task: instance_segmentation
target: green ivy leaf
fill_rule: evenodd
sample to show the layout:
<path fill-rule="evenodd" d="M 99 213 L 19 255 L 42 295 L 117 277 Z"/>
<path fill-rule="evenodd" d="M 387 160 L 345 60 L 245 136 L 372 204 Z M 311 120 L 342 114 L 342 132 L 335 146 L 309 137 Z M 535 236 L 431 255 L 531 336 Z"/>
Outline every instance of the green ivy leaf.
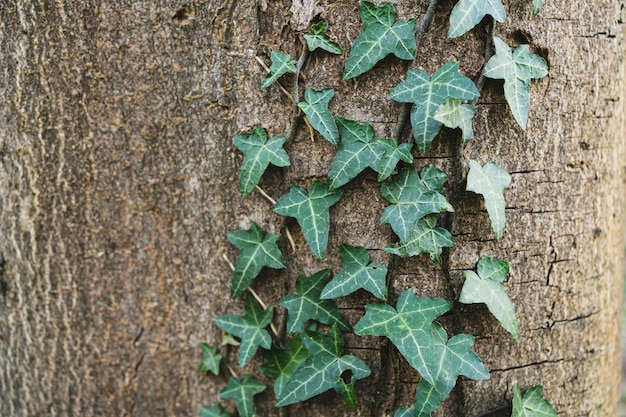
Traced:
<path fill-rule="evenodd" d="M 517 341 L 519 341 L 519 331 L 515 308 L 509 298 L 503 285 L 504 280 L 508 274 L 509 270 L 509 264 L 505 261 L 483 256 L 478 263 L 478 275 L 472 271 L 463 271 L 466 279 L 459 300 L 461 303 L 470 304 L 482 303 L 486 304 L 489 310 L 501 324 L 513 337 Z"/>
<path fill-rule="evenodd" d="M 324 269 L 310 276 L 300 275 L 296 282 L 296 286 L 297 294 L 289 294 L 280 300 L 279 304 L 289 311 L 287 326 L 288 333 L 292 334 L 301 330 L 305 323 L 309 320 L 315 320 L 321 323 L 329 325 L 335 324 L 343 331 L 350 331 L 351 327 L 334 302 L 330 300 L 321 300 L 321 294 L 322 290 L 332 277 L 331 269 Z"/>
<path fill-rule="evenodd" d="M 270 70 L 268 74 L 264 79 L 261 86 L 262 90 L 268 87 L 276 81 L 281 76 L 286 73 L 296 73 L 296 60 L 291 59 L 290 55 L 278 50 L 271 52 L 271 59 L 272 63 Z"/>
<path fill-rule="evenodd" d="M 322 259 L 328 242 L 329 222 L 329 208 L 338 202 L 343 194 L 341 190 L 333 190 L 329 189 L 328 185 L 319 181 L 314 181 L 308 191 L 300 186 L 295 185 L 291 185 L 289 192 L 280 198 L 274 207 L 274 211 L 279 215 L 292 217 L 296 218 L 302 230 L 305 239 L 314 254 L 317 258 Z"/>
<path fill-rule="evenodd" d="M 436 121 L 443 123 L 446 127 L 451 129 L 460 128 L 462 132 L 462 140 L 464 144 L 473 137 L 472 120 L 476 113 L 474 107 L 469 104 L 463 104 L 461 100 L 451 98 L 448 99 L 438 108 L 433 117 Z"/>
<path fill-rule="evenodd" d="M 211 372 L 215 375 L 219 375 L 219 365 L 223 355 L 217 354 L 216 348 L 212 347 L 205 343 L 200 343 L 200 347 L 202 351 L 203 357 L 200 363 L 199 368 L 200 372 L 203 373 Z"/>
<path fill-rule="evenodd" d="M 503 234 L 505 226 L 505 202 L 503 192 L 510 185 L 511 178 L 507 170 L 493 162 L 488 163 L 481 167 L 477 162 L 470 160 L 469 165 L 470 169 L 467 178 L 466 190 L 483 195 L 485 206 L 489 215 L 491 225 L 494 231 L 496 240 L 499 241 Z"/>
<path fill-rule="evenodd" d="M 263 267 L 269 267 L 275 269 L 283 269 L 285 265 L 282 255 L 276 243 L 277 238 L 276 235 L 270 233 L 264 236 L 260 227 L 253 221 L 248 230 L 242 229 L 228 233 L 227 237 L 230 242 L 240 250 L 240 253 L 236 263 L 231 290 L 231 297 L 236 298 L 247 288 L 258 275 Z"/>
<path fill-rule="evenodd" d="M 380 183 L 396 172 L 396 167 L 399 161 L 401 160 L 407 163 L 413 163 L 413 158 L 411 151 L 412 145 L 407 143 L 399 144 L 395 138 L 389 139 L 381 138 L 377 138 L 377 144 L 382 148 L 383 152 L 382 156 L 379 157 L 377 166 L 373 169 L 379 173 L 377 180 Z"/>
<path fill-rule="evenodd" d="M 533 8 L 533 16 L 536 16 L 540 11 L 543 6 L 544 2 L 544 0 L 532 0 Z"/>
<path fill-rule="evenodd" d="M 387 336 L 413 368 L 417 369 L 422 377 L 431 384 L 435 384 L 435 368 L 434 343 L 431 328 L 434 319 L 448 311 L 452 306 L 452 302 L 442 299 L 417 298 L 410 288 L 401 294 L 397 303 L 397 310 L 391 306 L 384 304 L 370 304 L 365 306 L 366 314 L 355 326 L 354 332 L 360 335 Z"/>
<path fill-rule="evenodd" d="M 456 335 L 448 340 L 446 332 L 441 325 L 435 322 L 432 327 L 434 343 L 434 374 L 435 384 L 431 384 L 424 379 L 420 379 L 416 392 L 416 399 L 414 409 L 414 417 L 429 417 L 431 412 L 438 407 L 453 389 L 459 376 L 463 376 L 475 380 L 489 380 L 489 371 L 485 368 L 480 359 L 471 348 L 474 342 L 474 337 L 467 334 Z"/>
<path fill-rule="evenodd" d="M 339 132 L 334 119 L 328 108 L 328 104 L 335 94 L 333 88 L 326 88 L 319 91 L 310 88 L 305 89 L 305 101 L 298 104 L 304 113 L 314 129 L 315 129 L 327 140 L 335 146 L 337 146 L 339 139 Z"/>
<path fill-rule="evenodd" d="M 542 78 L 548 74 L 548 66 L 543 58 L 530 52 L 528 45 L 520 45 L 512 52 L 508 45 L 501 39 L 494 36 L 494 41 L 496 53 L 486 64 L 483 71 L 484 76 L 495 79 L 504 79 L 504 89 L 505 97 L 515 119 L 522 129 L 526 129 L 528 117 L 530 97 L 529 89 L 531 79 L 537 79 Z"/>
<path fill-rule="evenodd" d="M 215 405 L 217 406 L 205 406 L 201 408 L 200 412 L 200 416 L 203 417 L 230 417 L 230 414 L 223 410 L 220 405 Z"/>
<path fill-rule="evenodd" d="M 506 20 L 506 13 L 501 0 L 460 0 L 453 9 L 450 16 L 450 27 L 448 33 L 448 38 L 455 38 L 460 36 L 470 30 L 475 26 L 483 19 L 485 15 L 491 15 L 497 21 L 501 23 Z"/>
<path fill-rule="evenodd" d="M 241 133 L 235 136 L 233 140 L 234 144 L 244 155 L 244 159 L 241 170 L 240 177 L 240 191 L 243 198 L 246 198 L 255 187 L 270 163 L 276 166 L 281 167 L 289 166 L 290 162 L 289 157 L 283 147 L 286 139 L 285 136 L 275 136 L 268 141 L 265 130 L 259 126 L 254 126 L 252 133 Z"/>
<path fill-rule="evenodd" d="M 398 408 L 394 414 L 394 417 L 415 417 L 415 409 L 413 405 L 412 407 L 408 408 Z"/>
<path fill-rule="evenodd" d="M 380 60 L 393 53 L 397 58 L 405 60 L 413 60 L 415 56 L 416 44 L 414 35 L 415 19 L 403 20 L 396 21 L 397 14 L 394 6 L 390 3 L 386 3 L 379 7 L 369 1 L 360 1 L 360 13 L 363 24 L 363 30 L 354 41 L 350 55 L 346 63 L 343 79 L 347 80 L 369 71 Z"/>
<path fill-rule="evenodd" d="M 246 366 L 257 351 L 259 346 L 269 350 L 271 346 L 271 337 L 265 328 L 272 321 L 273 311 L 272 305 L 264 312 L 252 296 L 247 296 L 245 302 L 245 314 L 242 316 L 229 314 L 216 317 L 212 320 L 218 327 L 231 334 L 241 339 L 241 344 L 239 348 L 238 362 L 241 367 Z"/>
<path fill-rule="evenodd" d="M 240 417 L 254 417 L 255 413 L 253 401 L 253 396 L 264 391 L 266 386 L 260 382 L 254 379 L 249 375 L 245 375 L 242 381 L 234 377 L 231 377 L 228 384 L 220 393 L 220 398 L 230 398 L 235 400 L 236 407 Z"/>
<path fill-rule="evenodd" d="M 515 384 L 514 389 L 513 408 L 511 417 L 557 417 L 556 411 L 550 403 L 545 398 L 542 393 L 542 386 L 538 385 L 528 389 L 522 398 L 521 392 L 519 387 Z"/>
<path fill-rule="evenodd" d="M 379 263 L 372 263 L 368 265 L 370 257 L 366 249 L 362 247 L 358 247 L 346 244 L 342 244 L 340 248 L 343 265 L 341 269 L 334 279 L 325 286 L 321 294 L 321 298 L 326 299 L 336 298 L 350 294 L 362 288 L 368 291 L 378 298 L 386 301 L 387 296 L 386 279 L 387 267 Z"/>
<path fill-rule="evenodd" d="M 300 334 L 296 334 L 283 349 L 274 348 L 266 355 L 264 363 L 260 369 L 263 374 L 271 378 L 275 378 L 274 387 L 274 391 L 276 398 L 280 398 L 283 389 L 289 379 L 302 363 L 309 357 L 309 353 L 304 344 Z"/>
<path fill-rule="evenodd" d="M 382 184 L 381 189 L 381 194 L 391 205 L 386 207 L 380 220 L 381 224 L 389 223 L 394 231 L 400 238 L 402 242 L 407 242 L 412 231 L 420 219 L 429 214 L 445 211 L 454 211 L 451 205 L 441 193 L 429 189 L 419 177 L 415 168 L 411 166 L 403 169 L 391 182 Z"/>
<path fill-rule="evenodd" d="M 336 43 L 331 41 L 326 34 L 328 22 L 324 20 L 314 25 L 312 25 L 310 33 L 304 34 L 304 37 L 307 42 L 309 51 L 313 51 L 318 48 L 319 48 L 328 52 L 339 55 L 343 53 L 342 48 Z"/>
<path fill-rule="evenodd" d="M 442 193 L 443 191 L 443 184 L 447 181 L 448 177 L 446 173 L 438 169 L 434 165 L 430 164 L 422 169 L 420 173 L 420 177 L 422 182 L 426 187 L 430 191 Z"/>
<path fill-rule="evenodd" d="M 452 236 L 449 231 L 441 227 L 436 227 L 437 219 L 437 215 L 428 215 L 419 220 L 410 234 L 406 242 L 385 246 L 383 250 L 394 255 L 404 258 L 415 256 L 425 253 L 429 253 L 431 260 L 437 263 L 441 263 L 441 258 L 442 248 L 447 247 L 453 247 L 455 243 Z"/>
<path fill-rule="evenodd" d="M 311 356 L 299 367 L 289 380 L 282 391 L 283 396 L 279 397 L 276 406 L 280 407 L 306 400 L 334 388 L 350 405 L 355 405 L 355 397 L 353 385 L 355 381 L 369 376 L 371 372 L 368 366 L 359 358 L 351 355 L 341 356 L 343 352 L 343 338 L 337 326 L 333 325 L 327 335 L 321 333 L 305 330 L 303 336 L 304 342 Z M 346 384 L 340 376 L 346 371 L 352 372 L 350 384 Z"/>
<path fill-rule="evenodd" d="M 458 63 L 452 62 L 447 62 L 433 74 L 432 78 L 424 71 L 417 69 L 409 70 L 405 80 L 394 88 L 389 97 L 398 102 L 406 102 L 414 104 L 411 110 L 411 121 L 415 140 L 419 150 L 423 153 L 427 152 L 431 144 L 441 128 L 442 123 L 434 118 L 436 111 L 448 98 L 454 98 L 462 100 L 471 100 L 479 97 L 479 93 L 471 79 L 460 74 Z"/>

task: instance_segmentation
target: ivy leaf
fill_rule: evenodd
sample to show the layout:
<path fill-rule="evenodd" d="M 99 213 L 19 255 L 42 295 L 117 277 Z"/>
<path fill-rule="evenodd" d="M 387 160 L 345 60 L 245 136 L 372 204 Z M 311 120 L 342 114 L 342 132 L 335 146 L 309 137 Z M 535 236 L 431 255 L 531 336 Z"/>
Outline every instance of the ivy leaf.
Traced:
<path fill-rule="evenodd" d="M 413 368 L 417 369 L 422 377 L 431 384 L 435 383 L 435 363 L 433 334 L 431 328 L 434 319 L 448 311 L 452 306 L 451 302 L 441 299 L 417 298 L 410 288 L 401 294 L 397 303 L 397 310 L 390 305 L 382 304 L 370 304 L 365 306 L 366 314 L 355 326 L 354 332 L 360 335 L 387 336 Z"/>
<path fill-rule="evenodd" d="M 491 225 L 494 231 L 496 240 L 499 241 L 503 234 L 505 226 L 505 202 L 503 192 L 510 185 L 511 178 L 507 170 L 493 162 L 488 163 L 481 167 L 477 162 L 470 160 L 469 165 L 470 169 L 467 178 L 466 190 L 483 195 L 484 199 L 484 203 L 490 218 Z"/>
<path fill-rule="evenodd" d="M 249 375 L 245 375 L 242 381 L 234 377 L 231 377 L 228 384 L 220 393 L 220 398 L 230 398 L 235 400 L 236 407 L 240 417 L 254 417 L 255 413 L 253 401 L 253 396 L 264 391 L 266 386 L 260 382 L 254 379 Z"/>
<path fill-rule="evenodd" d="M 274 207 L 274 211 L 279 215 L 292 217 L 296 218 L 302 230 L 304 237 L 312 251 L 318 259 L 322 259 L 328 242 L 329 222 L 329 213 L 328 209 L 339 201 L 343 193 L 341 190 L 331 190 L 326 184 L 319 181 L 314 181 L 311 185 L 309 191 L 297 185 L 291 185 L 289 192 L 280 198 Z"/>
<path fill-rule="evenodd" d="M 363 24 L 363 30 L 354 41 L 350 55 L 345 66 L 344 81 L 353 78 L 370 70 L 380 60 L 393 53 L 398 59 L 411 60 L 415 58 L 416 44 L 414 35 L 415 19 L 403 20 L 396 21 L 397 14 L 394 6 L 390 3 L 386 3 L 379 7 L 369 1 L 360 1 L 360 13 Z"/>
<path fill-rule="evenodd" d="M 314 51 L 317 47 L 331 53 L 339 55 L 343 53 L 342 48 L 336 43 L 331 41 L 326 34 L 326 31 L 328 26 L 328 22 L 324 20 L 316 24 L 312 25 L 310 33 L 304 34 L 304 37 L 307 42 L 309 51 Z"/>
<path fill-rule="evenodd" d="M 366 249 L 362 247 L 358 247 L 346 244 L 342 244 L 340 248 L 343 265 L 336 277 L 325 286 L 321 294 L 321 298 L 326 299 L 336 298 L 350 294 L 362 288 L 370 292 L 379 299 L 386 300 L 387 296 L 386 280 L 387 268 L 383 265 L 379 263 L 372 263 L 368 265 L 370 257 Z"/>
<path fill-rule="evenodd" d="M 447 127 L 453 129 L 460 128 L 462 132 L 462 140 L 464 144 L 473 137 L 472 118 L 476 115 L 476 111 L 473 106 L 467 104 L 463 104 L 461 100 L 450 98 L 445 101 L 437 110 L 433 116 L 435 120 L 442 123 Z"/>
<path fill-rule="evenodd" d="M 528 389 L 522 398 L 521 392 L 519 387 L 515 384 L 514 389 L 513 408 L 511 417 L 557 417 L 556 411 L 550 403 L 545 398 L 542 393 L 542 386 L 538 385 Z"/>
<path fill-rule="evenodd" d="M 271 59 L 272 63 L 270 70 L 268 74 L 264 79 L 261 86 L 262 90 L 268 87 L 276 81 L 281 76 L 286 73 L 296 73 L 296 60 L 291 59 L 290 55 L 278 50 L 271 52 Z"/>
<path fill-rule="evenodd" d="M 203 357 L 200 363 L 199 368 L 200 372 L 203 373 L 211 372 L 215 375 L 219 375 L 219 365 L 223 355 L 217 354 L 216 348 L 212 347 L 205 343 L 200 343 L 200 347 L 203 353 Z"/>
<path fill-rule="evenodd" d="M 290 340 L 284 349 L 273 348 L 267 355 L 263 364 L 260 369 L 263 374 L 271 378 L 275 378 L 274 387 L 274 391 L 277 398 L 281 397 L 282 391 L 289 379 L 302 363 L 309 357 L 309 353 L 304 344 L 299 333 Z"/>
<path fill-rule="evenodd" d="M 245 314 L 242 316 L 229 314 L 220 316 L 213 319 L 213 321 L 218 327 L 235 336 L 241 339 L 241 344 L 239 348 L 238 362 L 241 367 L 246 366 L 257 351 L 259 346 L 269 350 L 271 346 L 271 337 L 265 328 L 272 321 L 273 311 L 272 305 L 264 312 L 252 296 L 247 296 L 245 302 Z"/>
<path fill-rule="evenodd" d="M 541 8 L 543 7 L 544 1 L 545 0 L 532 0 L 533 8 L 533 16 L 535 16 L 539 13 Z"/>
<path fill-rule="evenodd" d="M 409 408 L 398 408 L 394 414 L 394 417 L 415 417 L 415 407 L 413 406 Z"/>
<path fill-rule="evenodd" d="M 282 255 L 276 243 L 277 238 L 276 235 L 269 233 L 264 236 L 260 227 L 254 221 L 248 230 L 242 229 L 228 233 L 227 237 L 230 242 L 240 250 L 240 253 L 236 263 L 231 290 L 231 297 L 236 298 L 247 288 L 258 275 L 264 266 L 276 269 L 283 269 L 285 265 Z"/>
<path fill-rule="evenodd" d="M 448 33 L 448 38 L 455 38 L 464 34 L 475 26 L 488 14 L 492 16 L 495 20 L 501 23 L 506 20 L 506 13 L 501 0 L 460 0 L 453 9 L 450 16 L 450 27 Z"/>
<path fill-rule="evenodd" d="M 318 91 L 308 87 L 305 91 L 305 101 L 298 104 L 304 113 L 314 129 L 315 129 L 327 140 L 335 146 L 337 146 L 339 139 L 339 132 L 334 119 L 328 108 L 328 104 L 335 94 L 333 88 L 326 88 Z"/>
<path fill-rule="evenodd" d="M 483 256 L 478 263 L 478 275 L 472 271 L 463 271 L 466 279 L 461 292 L 459 302 L 467 304 L 471 304 L 482 303 L 486 304 L 489 310 L 501 324 L 513 337 L 517 341 L 519 341 L 519 331 L 515 308 L 509 298 L 503 285 L 504 280 L 508 274 L 509 270 L 509 264 L 505 261 Z"/>
<path fill-rule="evenodd" d="M 215 406 L 205 406 L 201 408 L 200 412 L 200 416 L 203 417 L 230 417 L 230 414 L 223 410 L 219 404 Z"/>
<path fill-rule="evenodd" d="M 422 169 L 420 173 L 421 180 L 428 190 L 441 193 L 443 192 L 443 184 L 447 181 L 448 177 L 446 173 L 438 169 L 434 165 L 430 164 Z"/>
<path fill-rule="evenodd" d="M 391 182 L 382 184 L 381 189 L 382 196 L 392 204 L 385 208 L 379 224 L 389 223 L 394 231 L 400 238 L 402 242 L 407 242 L 411 232 L 422 217 L 432 213 L 439 213 L 443 211 L 454 211 L 451 205 L 441 193 L 429 189 L 419 177 L 414 167 L 412 166 L 403 169 Z"/>
<path fill-rule="evenodd" d="M 530 96 L 529 90 L 531 78 L 537 79 L 542 78 L 548 74 L 548 66 L 543 58 L 530 52 L 528 45 L 520 45 L 512 52 L 508 45 L 501 39 L 494 36 L 496 54 L 487 62 L 483 71 L 484 76 L 495 79 L 504 79 L 504 89 L 505 97 L 515 119 L 522 129 L 526 129 L 528 117 Z"/>
<path fill-rule="evenodd" d="M 275 136 L 268 141 L 265 130 L 259 126 L 254 126 L 252 133 L 241 133 L 235 136 L 233 140 L 234 144 L 244 155 L 244 159 L 241 170 L 240 177 L 240 191 L 243 198 L 246 198 L 255 187 L 270 163 L 276 166 L 281 167 L 289 166 L 290 162 L 289 157 L 283 147 L 286 139 L 285 136 Z"/>
<path fill-rule="evenodd" d="M 475 380 L 489 380 L 489 371 L 485 368 L 480 359 L 471 348 L 474 342 L 474 337 L 467 334 L 456 335 L 448 340 L 446 332 L 441 325 L 435 322 L 432 327 L 434 343 L 434 355 L 436 359 L 434 365 L 434 372 L 435 384 L 431 384 L 424 379 L 420 379 L 416 392 L 416 399 L 414 409 L 415 417 L 429 417 L 431 412 L 440 405 L 453 389 L 459 376 L 463 376 Z"/>
<path fill-rule="evenodd" d="M 411 110 L 411 121 L 415 140 L 419 150 L 423 153 L 427 152 L 432 142 L 440 130 L 442 123 L 433 117 L 441 105 L 449 98 L 454 98 L 462 100 L 471 100 L 479 97 L 479 93 L 471 79 L 460 74 L 458 63 L 452 62 L 447 62 L 433 74 L 432 78 L 424 71 L 417 69 L 409 70 L 405 80 L 394 88 L 389 97 L 398 102 L 406 102 L 414 104 Z"/>
<path fill-rule="evenodd" d="M 321 333 L 304 330 L 303 340 L 311 356 L 299 367 L 289 380 L 277 401 L 276 406 L 280 407 L 306 400 L 333 388 L 351 405 L 355 405 L 355 398 L 353 385 L 355 381 L 369 376 L 371 372 L 369 368 L 360 358 L 351 355 L 341 356 L 343 352 L 343 339 L 338 327 L 334 324 L 327 335 Z M 345 383 L 341 376 L 345 371 L 350 371 L 352 375 L 349 385 Z"/>
<path fill-rule="evenodd" d="M 397 164 L 401 160 L 407 163 L 413 163 L 413 158 L 411 151 L 412 145 L 407 143 L 399 144 L 395 138 L 390 139 L 378 138 L 376 142 L 382 149 L 384 153 L 379 157 L 377 166 L 373 169 L 379 173 L 377 181 L 382 182 L 395 172 Z"/>
<path fill-rule="evenodd" d="M 296 282 L 296 286 L 297 294 L 289 294 L 280 300 L 279 305 L 285 308 L 289 311 L 287 324 L 287 329 L 288 333 L 292 334 L 301 330 L 307 320 L 315 320 L 324 324 L 331 325 L 336 324 L 341 331 L 350 331 L 351 327 L 339 310 L 334 301 L 321 299 L 321 293 L 323 288 L 330 280 L 332 276 L 330 269 L 324 269 L 310 276 L 300 275 Z"/>
<path fill-rule="evenodd" d="M 453 247 L 455 243 L 452 236 L 449 231 L 441 227 L 436 227 L 437 215 L 428 215 L 417 222 L 415 227 L 410 233 L 406 242 L 385 246 L 383 250 L 394 255 L 404 258 L 415 256 L 424 253 L 429 253 L 431 260 L 437 263 L 441 263 L 441 258 L 442 248 L 447 247 Z"/>

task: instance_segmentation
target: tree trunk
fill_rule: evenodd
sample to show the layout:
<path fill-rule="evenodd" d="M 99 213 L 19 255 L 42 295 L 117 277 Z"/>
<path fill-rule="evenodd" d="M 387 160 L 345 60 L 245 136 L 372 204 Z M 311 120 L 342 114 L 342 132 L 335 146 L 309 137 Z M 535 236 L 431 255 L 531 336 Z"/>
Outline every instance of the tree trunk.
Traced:
<path fill-rule="evenodd" d="M 259 90 L 265 71 L 254 57 L 269 63 L 269 52 L 278 48 L 296 57 L 301 49 L 288 1 L 208 0 L 156 2 L 79 0 L 55 1 L 8 0 L 0 9 L 0 71 L 0 251 L 7 263 L 0 270 L 0 414 L 7 416 L 195 416 L 202 405 L 215 404 L 228 378 L 200 375 L 200 341 L 219 346 L 223 335 L 210 321 L 218 315 L 242 311 L 242 301 L 229 299 L 231 272 L 224 256 L 234 261 L 238 252 L 226 239 L 226 234 L 256 221 L 266 231 L 281 234 L 284 219 L 272 213 L 272 205 L 257 191 L 242 201 L 237 190 L 241 155 L 232 145 L 233 135 L 256 124 L 265 127 L 270 135 L 284 134 L 290 129 L 292 104 L 276 86 Z M 619 313 L 621 305 L 625 166 L 623 72 L 624 35 L 619 1 L 549 0 L 536 18 L 532 18 L 530 0 L 507 0 L 507 23 L 496 25 L 495 34 L 512 44 L 527 43 L 550 63 L 550 76 L 532 83 L 529 130 L 518 129 L 503 98 L 501 82 L 488 82 L 477 105 L 474 139 L 458 154 L 456 134 L 441 135 L 428 155 L 415 154 L 417 168 L 432 162 L 449 174 L 450 193 L 462 188 L 468 159 L 495 161 L 512 172 L 512 186 L 505 192 L 507 225 L 503 241 L 495 243 L 482 202 L 470 193 L 457 192 L 454 214 L 448 218 L 456 243 L 439 267 L 424 256 L 394 263 L 391 303 L 408 287 L 421 296 L 457 299 L 463 280 L 461 270 L 474 268 L 481 255 L 496 256 L 512 263 L 507 288 L 520 320 L 520 344 L 516 344 L 482 306 L 456 307 L 443 321 L 449 333 L 467 332 L 478 337 L 474 348 L 492 374 L 489 381 L 461 381 L 436 416 L 474 416 L 510 404 L 513 388 L 544 384 L 544 394 L 562 416 L 616 416 L 619 391 Z M 330 35 L 344 47 L 344 56 L 313 53 L 302 73 L 305 86 L 335 88 L 332 114 L 374 124 L 377 135 L 390 136 L 400 108 L 387 94 L 404 78 L 407 64 L 390 57 L 354 81 L 339 80 L 351 42 L 361 29 L 356 1 L 321 1 L 321 14 L 329 20 Z M 395 239 L 389 227 L 377 224 L 385 204 L 374 176 L 367 172 L 345 187 L 343 199 L 332 209 L 330 242 L 324 262 L 315 261 L 294 221 L 285 222 L 297 242 L 295 252 L 282 240 L 291 289 L 296 276 L 325 267 L 340 268 L 339 243 L 367 246 L 374 260 L 390 262 L 381 248 Z M 373 370 L 371 377 L 357 383 L 358 405 L 353 410 L 331 393 L 290 408 L 292 416 L 392 416 L 395 408 L 412 403 L 418 376 L 384 339 L 346 335 L 347 350 L 363 358 Z M 447 19 L 455 2 L 443 0 L 418 52 L 417 64 L 430 73 L 450 59 L 459 62 L 463 73 L 476 81 L 484 63 L 486 22 L 459 39 L 446 41 Z M 304 124 L 290 149 L 289 181 L 305 186 L 325 177 L 335 149 L 319 136 L 313 143 Z M 267 304 L 276 304 L 283 294 L 281 272 L 265 271 L 254 287 Z M 275 199 L 284 194 L 286 169 L 270 168 L 259 185 Z M 353 325 L 363 315 L 363 304 L 375 300 L 359 294 L 337 301 Z M 422 18 L 429 2 L 395 1 L 401 18 Z M 270 389 L 256 397 L 259 416 L 277 415 Z M 235 372 L 258 374 L 259 356 L 243 371 L 236 368 L 236 348 L 220 347 Z M 288 89 L 293 79 L 286 76 L 281 81 Z M 233 402 L 221 401 L 232 412 Z"/>

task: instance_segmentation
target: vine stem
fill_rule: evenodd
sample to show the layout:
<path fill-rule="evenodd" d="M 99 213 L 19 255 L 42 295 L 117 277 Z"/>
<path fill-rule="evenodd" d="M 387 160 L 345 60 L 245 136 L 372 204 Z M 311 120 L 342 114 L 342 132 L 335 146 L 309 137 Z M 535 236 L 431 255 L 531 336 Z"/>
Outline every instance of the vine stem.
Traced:
<path fill-rule="evenodd" d="M 276 200 L 275 200 L 265 192 L 262 188 L 257 185 L 255 187 L 260 194 L 264 197 L 271 203 L 276 206 Z M 293 251 L 295 252 L 296 250 L 295 242 L 290 232 L 288 227 L 285 227 L 285 230 L 286 236 L 288 240 Z"/>
<path fill-rule="evenodd" d="M 494 48 L 493 39 L 495 27 L 495 23 L 494 18 L 490 17 L 487 24 L 487 31 L 488 35 L 486 40 L 485 53 L 485 64 L 483 65 L 483 69 L 486 64 L 489 60 L 494 54 Z M 482 92 L 485 80 L 482 68 L 480 75 L 476 83 L 476 87 L 479 92 Z M 478 97 L 470 102 L 470 104 L 474 105 L 478 102 Z"/>
<path fill-rule="evenodd" d="M 292 121 L 291 127 L 286 139 L 286 144 L 289 144 L 296 136 L 300 120 L 300 109 L 298 105 L 299 101 L 299 79 L 301 70 L 308 56 L 308 46 L 303 36 L 300 36 L 300 40 L 303 48 L 300 56 L 296 64 L 296 68 L 294 76 L 294 80 L 291 93 L 292 100 L 294 105 Z"/>

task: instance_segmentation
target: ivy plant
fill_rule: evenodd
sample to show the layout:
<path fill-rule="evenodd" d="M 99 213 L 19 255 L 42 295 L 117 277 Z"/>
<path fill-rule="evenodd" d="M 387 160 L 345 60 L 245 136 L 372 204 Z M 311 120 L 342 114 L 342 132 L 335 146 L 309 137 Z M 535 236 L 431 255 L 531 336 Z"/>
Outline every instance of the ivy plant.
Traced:
<path fill-rule="evenodd" d="M 264 79 L 261 85 L 261 89 L 264 89 L 268 87 L 281 77 L 283 75 L 287 73 L 296 73 L 296 60 L 291 59 L 290 55 L 278 50 L 276 51 L 272 51 L 271 56 L 272 66 L 271 64 L 270 71 Z"/>
<path fill-rule="evenodd" d="M 255 413 L 253 399 L 254 395 L 263 392 L 266 388 L 266 386 L 249 375 L 245 375 L 241 380 L 235 377 L 231 377 L 228 383 L 220 393 L 220 398 L 234 398 L 239 417 L 254 417 Z"/>
<path fill-rule="evenodd" d="M 310 88 L 305 89 L 305 101 L 298 103 L 299 108 L 304 112 L 312 126 L 327 140 L 336 147 L 339 140 L 339 132 L 334 119 L 328 108 L 328 104 L 335 94 L 333 88 L 326 88 L 318 91 Z"/>
<path fill-rule="evenodd" d="M 503 23 L 506 19 L 506 13 L 501 0 L 460 0 L 452 10 L 450 17 L 450 27 L 448 33 L 448 38 L 455 38 L 460 36 L 470 30 L 480 22 L 486 15 L 490 15 L 497 21 Z"/>
<path fill-rule="evenodd" d="M 512 417 L 557 417 L 557 413 L 553 406 L 551 405 L 543 395 L 541 384 L 528 389 L 523 396 L 519 387 L 515 384 L 514 389 Z"/>
<path fill-rule="evenodd" d="M 205 343 L 199 344 L 203 354 L 202 362 L 201 360 L 199 367 L 201 373 L 211 372 L 215 375 L 219 375 L 219 366 L 223 355 L 218 354 L 216 348 L 212 347 Z"/>

